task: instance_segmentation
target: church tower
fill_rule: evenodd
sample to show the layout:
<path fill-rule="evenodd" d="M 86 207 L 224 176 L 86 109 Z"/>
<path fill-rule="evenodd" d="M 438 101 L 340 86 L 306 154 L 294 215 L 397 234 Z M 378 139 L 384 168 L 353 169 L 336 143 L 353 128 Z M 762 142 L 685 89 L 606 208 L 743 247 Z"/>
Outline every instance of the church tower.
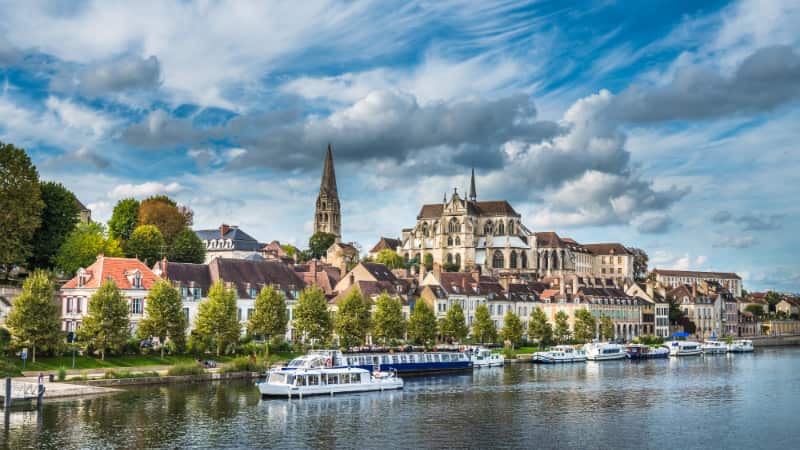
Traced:
<path fill-rule="evenodd" d="M 314 232 L 324 232 L 333 234 L 337 236 L 337 241 L 341 236 L 341 227 L 340 204 L 338 196 L 334 166 L 333 162 L 331 145 L 328 144 L 326 157 L 322 175 L 319 194 L 317 198 L 314 225 Z"/>

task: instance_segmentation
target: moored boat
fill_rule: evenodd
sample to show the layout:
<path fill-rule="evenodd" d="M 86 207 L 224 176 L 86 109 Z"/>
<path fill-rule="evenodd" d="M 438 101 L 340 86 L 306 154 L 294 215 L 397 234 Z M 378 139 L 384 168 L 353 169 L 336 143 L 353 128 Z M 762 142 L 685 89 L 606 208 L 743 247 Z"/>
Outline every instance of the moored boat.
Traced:
<path fill-rule="evenodd" d="M 739 353 L 746 352 L 754 352 L 753 342 L 750 340 L 735 340 L 727 346 L 729 352 Z"/>
<path fill-rule="evenodd" d="M 700 343 L 692 341 L 675 341 L 666 342 L 665 345 L 669 350 L 671 356 L 689 356 L 700 355 L 702 352 L 702 348 Z"/>
<path fill-rule="evenodd" d="M 703 354 L 723 354 L 728 352 L 728 346 L 723 342 L 718 341 L 714 340 L 705 340 L 701 347 Z"/>
<path fill-rule="evenodd" d="M 625 346 L 626 356 L 630 359 L 655 359 L 666 358 L 670 355 L 669 349 L 662 346 L 656 347 L 652 347 L 641 344 L 630 344 Z"/>
<path fill-rule="evenodd" d="M 465 353 L 457 352 L 420 352 L 376 353 L 352 353 L 344 354 L 337 350 L 319 350 L 309 352 L 309 355 L 323 355 L 330 367 L 349 367 L 360 368 L 368 371 L 395 372 L 399 374 L 416 374 L 445 373 L 467 371 L 473 369 L 473 363 Z"/>
<path fill-rule="evenodd" d="M 503 355 L 497 353 L 493 353 L 488 349 L 480 347 L 470 350 L 470 357 L 474 368 L 491 367 L 500 367 L 504 366 L 504 359 Z"/>
<path fill-rule="evenodd" d="M 598 342 L 596 343 L 589 343 L 584 345 L 584 349 L 588 360 L 595 361 L 614 360 L 627 358 L 623 347 L 621 345 L 614 343 L 606 343 Z"/>
<path fill-rule="evenodd" d="M 549 364 L 564 363 L 585 362 L 587 358 L 584 350 L 575 348 L 568 345 L 561 345 L 552 347 L 547 351 L 533 353 L 532 362 L 537 363 Z"/>

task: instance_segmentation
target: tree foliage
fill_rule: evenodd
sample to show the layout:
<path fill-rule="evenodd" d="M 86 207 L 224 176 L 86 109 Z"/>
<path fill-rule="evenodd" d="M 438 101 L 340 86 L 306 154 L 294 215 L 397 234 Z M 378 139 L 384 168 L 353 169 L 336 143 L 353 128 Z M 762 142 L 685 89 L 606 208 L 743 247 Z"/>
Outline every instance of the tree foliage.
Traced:
<path fill-rule="evenodd" d="M 750 304 L 749 304 L 745 307 L 745 311 L 749 312 L 755 316 L 756 318 L 760 318 L 764 315 L 764 311 L 761 305 L 752 303 Z"/>
<path fill-rule="evenodd" d="M 540 346 L 543 347 L 551 344 L 553 339 L 553 330 L 551 325 L 548 321 L 545 312 L 540 308 L 532 308 L 528 329 L 528 336 L 530 339 L 534 339 L 538 341 Z"/>
<path fill-rule="evenodd" d="M 97 291 L 89 298 L 88 314 L 84 319 L 81 327 L 78 331 L 79 338 L 100 352 L 102 360 L 105 356 L 108 350 L 119 350 L 130 336 L 129 309 L 128 301 L 124 297 L 113 281 L 105 281 Z"/>
<path fill-rule="evenodd" d="M 425 253 L 423 257 L 423 264 L 425 267 L 427 271 L 431 271 L 433 268 L 434 259 L 433 261 L 433 255 L 429 253 Z"/>
<path fill-rule="evenodd" d="M 327 306 L 327 301 L 324 294 L 319 288 L 313 286 L 305 289 L 301 292 L 297 304 L 294 309 L 294 327 L 304 339 L 311 339 L 312 345 L 317 341 L 325 341 L 330 337 L 332 329 L 332 319 Z"/>
<path fill-rule="evenodd" d="M 436 318 L 433 312 L 426 302 L 420 299 L 415 302 L 413 310 L 411 313 L 408 325 L 408 338 L 417 344 L 427 345 L 435 341 L 437 333 L 437 323 Z"/>
<path fill-rule="evenodd" d="M 145 317 L 140 323 L 137 331 L 141 338 L 158 337 L 161 344 L 161 356 L 163 359 L 166 339 L 168 338 L 180 348 L 184 346 L 185 342 L 187 323 L 187 319 L 183 311 L 182 300 L 179 291 L 167 281 L 161 280 L 156 282 L 148 293 L 145 302 Z"/>
<path fill-rule="evenodd" d="M 475 315 L 472 326 L 472 339 L 478 339 L 481 343 L 492 342 L 496 342 L 497 338 L 497 332 L 496 327 L 490 315 L 488 307 L 484 304 L 480 304 L 475 311 Z"/>
<path fill-rule="evenodd" d="M 777 302 L 778 304 L 782 298 L 780 294 L 774 291 L 768 291 L 764 297 L 765 301 L 769 304 L 769 311 L 773 313 L 776 309 Z"/>
<path fill-rule="evenodd" d="M 158 228 L 165 242 L 169 245 L 180 231 L 189 225 L 186 212 L 180 209 L 176 203 L 168 197 L 163 195 L 156 196 L 143 200 L 139 206 L 138 215 L 138 225 L 152 225 Z"/>
<path fill-rule="evenodd" d="M 264 336 L 268 342 L 272 337 L 286 335 L 288 322 L 286 301 L 284 295 L 279 291 L 270 286 L 266 286 L 260 291 L 255 300 L 254 310 L 247 324 L 247 330 L 250 334 Z"/>
<path fill-rule="evenodd" d="M 450 341 L 461 341 L 469 334 L 469 329 L 466 323 L 464 312 L 459 302 L 455 302 L 447 311 L 445 318 L 440 323 L 440 333 L 445 340 Z"/>
<path fill-rule="evenodd" d="M 603 315 L 600 322 L 600 327 L 601 339 L 607 341 L 612 341 L 615 337 L 615 329 L 613 321 L 609 316 Z"/>
<path fill-rule="evenodd" d="M 167 244 L 158 228 L 153 225 L 140 225 L 134 231 L 129 238 L 124 244 L 125 255 L 130 258 L 136 258 L 142 261 L 147 265 L 151 265 L 160 260 Z"/>
<path fill-rule="evenodd" d="M 558 311 L 555 316 L 554 336 L 556 340 L 559 344 L 563 344 L 568 342 L 571 338 L 571 334 L 569 325 L 568 321 L 569 317 L 564 311 Z"/>
<path fill-rule="evenodd" d="M 634 280 L 638 282 L 643 282 L 647 279 L 648 265 L 649 258 L 647 253 L 643 249 L 639 248 L 627 248 L 633 255 L 633 272 Z"/>
<path fill-rule="evenodd" d="M 32 346 L 32 360 L 35 364 L 37 349 L 50 348 L 58 344 L 61 338 L 60 327 L 60 309 L 54 300 L 55 288 L 53 281 L 48 273 L 38 270 L 32 273 L 23 283 L 22 292 L 13 302 L 12 308 L 7 319 L 6 324 L 14 340 L 21 344 Z"/>
<path fill-rule="evenodd" d="M 376 300 L 376 307 L 372 321 L 372 333 L 373 337 L 380 339 L 385 343 L 390 340 L 395 339 L 401 339 L 405 333 L 406 325 L 402 311 L 402 304 L 400 300 L 393 298 L 384 292 Z"/>
<path fill-rule="evenodd" d="M 389 249 L 383 249 L 378 252 L 375 258 L 375 262 L 383 264 L 390 270 L 396 269 L 405 268 L 406 264 L 404 258 L 395 252 Z"/>
<path fill-rule="evenodd" d="M 0 143 L 0 212 L 0 231 L 0 270 L 5 278 L 14 266 L 23 264 L 32 253 L 32 239 L 41 222 L 41 212 L 44 207 L 44 203 L 41 199 L 40 188 L 37 170 L 23 149 L 17 148 L 10 144 Z"/>
<path fill-rule="evenodd" d="M 573 332 L 575 340 L 581 343 L 590 342 L 595 337 L 596 321 L 590 312 L 584 308 L 575 311 L 575 319 Z"/>
<path fill-rule="evenodd" d="M 69 233 L 74 230 L 78 222 L 80 210 L 77 200 L 73 193 L 59 183 L 51 182 L 40 183 L 41 198 L 44 203 L 44 207 L 41 213 L 41 224 L 34 234 L 33 239 L 33 251 L 29 263 L 30 267 L 53 269 L 55 263 L 55 256 L 58 250 L 65 241 Z"/>
<path fill-rule="evenodd" d="M 110 237 L 119 240 L 123 242 L 130 238 L 138 223 L 139 201 L 132 198 L 129 198 L 118 201 L 114 208 L 112 215 L 108 223 L 108 232 Z"/>
<path fill-rule="evenodd" d="M 67 235 L 66 239 L 57 253 L 55 259 L 56 268 L 66 275 L 73 276 L 79 268 L 91 265 L 100 253 L 110 257 L 119 257 L 124 255 L 116 239 L 105 238 L 104 229 L 100 223 L 81 224 Z"/>
<path fill-rule="evenodd" d="M 201 264 L 205 261 L 205 246 L 195 232 L 188 228 L 185 228 L 178 232 L 175 237 L 167 252 L 167 257 L 170 261 Z"/>
<path fill-rule="evenodd" d="M 344 298 L 339 301 L 334 322 L 335 331 L 342 347 L 347 348 L 363 344 L 370 328 L 370 320 L 371 322 L 369 300 L 365 300 L 358 290 L 352 289 Z"/>
<path fill-rule="evenodd" d="M 236 291 L 232 288 L 226 288 L 223 280 L 219 280 L 210 287 L 208 294 L 208 298 L 200 303 L 195 326 L 196 333 L 203 341 L 216 348 L 217 357 L 230 345 L 236 343 L 241 333 L 241 325 L 237 316 Z"/>
<path fill-rule="evenodd" d="M 500 333 L 504 340 L 510 342 L 513 348 L 515 348 L 522 342 L 523 332 L 523 328 L 522 323 L 518 315 L 514 313 L 511 309 L 507 309 L 504 318 L 504 325 Z"/>
<path fill-rule="evenodd" d="M 336 235 L 324 232 L 315 232 L 309 239 L 309 250 L 313 258 L 319 259 L 326 255 L 328 248 L 336 242 Z"/>

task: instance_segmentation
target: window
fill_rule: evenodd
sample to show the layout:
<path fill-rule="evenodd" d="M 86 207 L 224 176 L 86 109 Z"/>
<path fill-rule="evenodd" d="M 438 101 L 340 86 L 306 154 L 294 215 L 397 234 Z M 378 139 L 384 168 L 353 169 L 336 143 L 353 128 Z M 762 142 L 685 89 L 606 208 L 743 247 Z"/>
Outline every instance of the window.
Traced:
<path fill-rule="evenodd" d="M 493 225 L 491 221 L 487 221 L 484 227 L 484 233 L 487 235 L 491 235 L 493 232 Z"/>
<path fill-rule="evenodd" d="M 524 250 L 521 254 L 521 268 L 525 269 L 526 267 L 527 269 L 527 255 L 525 251 Z"/>
<path fill-rule="evenodd" d="M 183 312 L 186 320 L 187 325 L 189 323 L 190 315 L 190 313 L 189 308 L 183 308 Z"/>
<path fill-rule="evenodd" d="M 501 222 L 500 222 L 497 227 L 497 234 L 499 235 L 503 235 L 505 234 L 504 229 L 504 224 Z"/>
<path fill-rule="evenodd" d="M 257 289 L 254 287 L 250 287 L 249 290 L 249 295 L 252 299 L 253 298 L 257 297 Z"/>
<path fill-rule="evenodd" d="M 508 231 L 509 235 L 513 235 L 514 233 L 514 222 L 512 221 L 510 221 L 508 225 Z"/>
<path fill-rule="evenodd" d="M 78 297 L 74 300 L 76 300 L 76 311 L 78 314 L 82 313 L 82 298 L 80 297 Z"/>
<path fill-rule="evenodd" d="M 447 242 L 447 246 L 453 246 L 453 241 L 452 237 L 448 237 Z"/>
<path fill-rule="evenodd" d="M 200 287 L 196 287 L 194 288 L 193 289 L 193 295 L 195 300 L 196 300 L 200 299 L 201 295 L 202 295 Z"/>
<path fill-rule="evenodd" d="M 460 237 L 456 236 L 455 241 L 455 245 L 460 247 L 461 243 Z"/>
<path fill-rule="evenodd" d="M 452 254 L 448 254 L 447 257 L 447 262 L 448 264 L 452 264 L 453 262 L 453 258 Z"/>
<path fill-rule="evenodd" d="M 493 268 L 503 268 L 504 266 L 504 257 L 502 253 L 498 250 L 496 250 L 493 255 L 492 264 Z"/>
<path fill-rule="evenodd" d="M 455 257 L 455 263 L 459 268 L 460 270 L 461 265 L 461 261 L 460 254 L 456 254 Z"/>
<path fill-rule="evenodd" d="M 237 308 L 237 321 L 241 322 L 242 318 L 242 310 L 241 308 Z"/>
<path fill-rule="evenodd" d="M 510 256 L 510 268 L 517 268 L 517 256 L 516 252 L 512 252 Z"/>
<path fill-rule="evenodd" d="M 71 297 L 67 297 L 66 306 L 66 312 L 68 313 L 72 313 L 73 311 L 73 298 Z"/>
<path fill-rule="evenodd" d="M 251 317 L 254 312 L 254 308 L 248 308 L 247 311 L 247 320 L 250 320 Z"/>
<path fill-rule="evenodd" d="M 451 233 L 455 233 L 460 232 L 460 225 L 457 219 L 453 218 L 449 221 L 448 226 L 448 231 Z"/>
<path fill-rule="evenodd" d="M 131 314 L 137 315 L 141 315 L 143 312 L 143 299 L 139 298 L 132 298 L 130 304 L 130 310 Z"/>

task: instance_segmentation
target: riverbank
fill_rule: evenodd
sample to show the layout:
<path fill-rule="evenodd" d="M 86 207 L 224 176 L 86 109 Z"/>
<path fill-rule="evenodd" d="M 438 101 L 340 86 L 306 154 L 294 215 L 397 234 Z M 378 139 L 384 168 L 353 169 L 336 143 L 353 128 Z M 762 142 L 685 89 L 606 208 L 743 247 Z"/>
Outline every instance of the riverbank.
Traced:
<path fill-rule="evenodd" d="M 753 342 L 754 347 L 763 347 L 786 346 L 796 346 L 800 345 L 800 335 L 795 335 L 791 336 L 762 336 L 750 338 Z"/>

